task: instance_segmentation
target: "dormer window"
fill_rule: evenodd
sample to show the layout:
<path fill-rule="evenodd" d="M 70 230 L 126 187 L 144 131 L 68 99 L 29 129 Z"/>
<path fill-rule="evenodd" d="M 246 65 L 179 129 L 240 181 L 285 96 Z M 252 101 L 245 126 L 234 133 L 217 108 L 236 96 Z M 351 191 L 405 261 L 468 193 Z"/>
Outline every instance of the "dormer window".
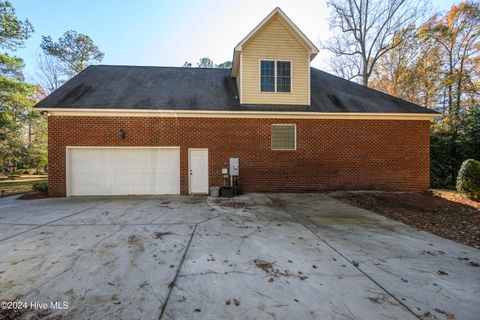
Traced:
<path fill-rule="evenodd" d="M 270 61 L 262 60 L 261 63 L 261 92 L 275 92 L 275 61 Z"/>
<path fill-rule="evenodd" d="M 291 61 L 264 60 L 260 60 L 260 92 L 291 92 Z"/>

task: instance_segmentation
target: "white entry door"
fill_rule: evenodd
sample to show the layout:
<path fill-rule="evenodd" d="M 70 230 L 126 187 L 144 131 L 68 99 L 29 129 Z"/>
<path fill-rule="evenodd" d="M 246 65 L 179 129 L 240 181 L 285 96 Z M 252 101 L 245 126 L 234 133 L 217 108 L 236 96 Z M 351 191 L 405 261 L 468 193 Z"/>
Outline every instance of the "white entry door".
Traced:
<path fill-rule="evenodd" d="M 189 180 L 190 194 L 208 194 L 208 149 L 189 149 Z"/>
<path fill-rule="evenodd" d="M 114 148 L 102 147 L 100 148 L 68 148 L 67 159 L 67 195 L 144 195 L 167 194 L 180 194 L 180 149 L 167 147 L 161 148 Z"/>

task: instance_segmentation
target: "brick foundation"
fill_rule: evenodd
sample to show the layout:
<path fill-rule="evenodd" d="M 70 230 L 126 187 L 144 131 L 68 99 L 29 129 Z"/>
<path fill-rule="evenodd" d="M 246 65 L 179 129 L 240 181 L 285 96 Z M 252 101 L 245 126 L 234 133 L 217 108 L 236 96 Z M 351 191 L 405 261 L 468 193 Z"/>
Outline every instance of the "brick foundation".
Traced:
<path fill-rule="evenodd" d="M 209 182 L 211 186 L 218 186 L 222 184 L 221 168 L 227 167 L 229 157 L 240 157 L 240 189 L 245 192 L 303 192 L 307 191 L 372 189 L 392 191 L 426 191 L 429 187 L 429 121 L 375 120 L 336 120 L 240 119 L 133 117 L 98 117 L 50 116 L 49 121 L 49 193 L 53 196 L 66 196 L 66 146 L 179 146 L 181 151 L 181 194 L 188 194 L 188 148 L 209 148 Z M 297 124 L 297 151 L 271 151 L 270 125 L 274 123 Z M 119 129 L 126 130 L 126 139 L 122 140 L 118 134 Z"/>

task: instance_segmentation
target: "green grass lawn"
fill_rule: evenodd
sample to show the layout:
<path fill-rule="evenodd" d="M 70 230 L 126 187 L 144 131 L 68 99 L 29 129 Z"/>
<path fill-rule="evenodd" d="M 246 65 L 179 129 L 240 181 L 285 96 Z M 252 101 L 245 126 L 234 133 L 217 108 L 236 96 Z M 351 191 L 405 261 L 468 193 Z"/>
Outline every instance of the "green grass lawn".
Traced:
<path fill-rule="evenodd" d="M 33 184 L 38 182 L 47 181 L 47 176 L 33 176 L 35 177 L 27 176 L 23 176 L 14 180 L 10 179 L 4 180 L 0 180 L 0 195 L 4 192 L 5 196 L 16 194 L 24 193 L 32 191 Z"/>

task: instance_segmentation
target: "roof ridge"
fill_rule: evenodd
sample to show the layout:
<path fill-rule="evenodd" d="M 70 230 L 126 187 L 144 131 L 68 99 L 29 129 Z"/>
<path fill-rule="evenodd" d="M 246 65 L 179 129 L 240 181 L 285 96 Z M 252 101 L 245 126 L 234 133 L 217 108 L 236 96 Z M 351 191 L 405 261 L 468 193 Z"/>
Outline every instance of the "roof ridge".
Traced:
<path fill-rule="evenodd" d="M 111 64 L 94 64 L 96 65 L 91 65 L 87 67 L 123 67 L 144 68 L 162 68 L 167 69 L 165 68 L 178 69 L 196 69 L 215 70 L 229 70 L 232 68 L 218 68 L 214 67 L 210 68 L 195 67 L 171 66 L 158 66 L 138 65 L 131 65 Z"/>

